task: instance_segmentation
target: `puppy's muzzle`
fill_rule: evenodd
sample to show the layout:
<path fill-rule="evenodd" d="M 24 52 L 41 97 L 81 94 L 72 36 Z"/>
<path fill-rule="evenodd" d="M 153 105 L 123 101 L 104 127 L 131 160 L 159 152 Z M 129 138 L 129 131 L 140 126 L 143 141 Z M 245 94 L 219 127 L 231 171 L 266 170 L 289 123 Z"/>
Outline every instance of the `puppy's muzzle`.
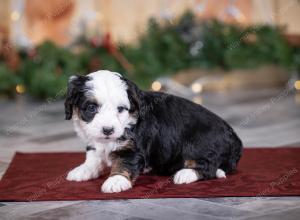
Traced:
<path fill-rule="evenodd" d="M 114 128 L 112 127 L 103 127 L 102 130 L 103 134 L 107 136 L 108 136 L 114 133 Z"/>

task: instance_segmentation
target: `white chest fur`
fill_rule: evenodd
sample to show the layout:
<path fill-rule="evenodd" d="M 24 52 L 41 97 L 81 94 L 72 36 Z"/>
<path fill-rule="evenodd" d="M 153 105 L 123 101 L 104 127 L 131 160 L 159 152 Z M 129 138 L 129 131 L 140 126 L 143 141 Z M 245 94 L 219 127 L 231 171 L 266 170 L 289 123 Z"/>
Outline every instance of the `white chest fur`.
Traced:
<path fill-rule="evenodd" d="M 104 164 L 108 167 L 111 167 L 112 163 L 110 156 L 110 153 L 113 151 L 117 150 L 119 148 L 119 144 L 115 142 L 95 142 L 94 144 L 93 142 L 93 147 L 97 148 L 96 149 L 96 153 L 98 157 L 99 156 Z"/>

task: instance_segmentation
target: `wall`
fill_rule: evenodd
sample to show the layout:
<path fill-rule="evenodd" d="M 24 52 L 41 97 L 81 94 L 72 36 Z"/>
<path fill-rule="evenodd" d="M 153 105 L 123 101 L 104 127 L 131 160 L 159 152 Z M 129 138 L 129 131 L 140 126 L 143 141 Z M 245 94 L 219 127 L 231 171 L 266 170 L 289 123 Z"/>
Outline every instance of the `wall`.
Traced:
<path fill-rule="evenodd" d="M 167 18 L 172 22 L 187 9 L 193 10 L 201 20 L 213 17 L 232 22 L 237 22 L 243 24 L 257 24 L 264 23 L 286 25 L 288 33 L 296 34 L 300 34 L 300 0 L 237 0 L 235 4 L 242 14 L 235 19 L 228 15 L 228 9 L 226 13 L 225 8 L 229 6 L 229 0 L 74 0 L 76 8 L 72 25 L 66 23 L 66 27 L 62 29 L 70 32 L 73 38 L 77 36 L 76 33 L 82 31 L 81 22 L 82 18 L 86 18 L 86 24 L 88 24 L 88 29 L 85 33 L 91 36 L 95 33 L 110 33 L 114 41 L 133 42 L 140 34 L 144 32 L 149 18 L 154 16 L 161 19 Z M 11 21 L 11 16 L 13 12 L 9 9 L 9 4 L 16 2 L 20 2 L 20 0 L 0 0 L 0 27 L 4 27 L 12 30 L 11 38 L 15 43 L 17 38 L 20 38 L 20 22 Z M 35 0 L 25 0 L 28 2 Z M 97 31 L 92 31 L 96 27 Z M 23 18 L 19 20 L 27 20 Z M 61 44 L 65 44 L 63 40 Z"/>

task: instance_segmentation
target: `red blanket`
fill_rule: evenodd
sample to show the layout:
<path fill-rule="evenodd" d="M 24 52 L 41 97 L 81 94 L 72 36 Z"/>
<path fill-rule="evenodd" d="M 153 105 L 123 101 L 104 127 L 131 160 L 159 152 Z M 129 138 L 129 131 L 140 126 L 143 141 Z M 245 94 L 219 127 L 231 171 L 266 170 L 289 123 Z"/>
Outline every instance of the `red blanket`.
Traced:
<path fill-rule="evenodd" d="M 84 161 L 84 153 L 30 153 L 26 154 L 20 153 L 16 154 L 8 169 L 0 182 L 0 201 L 39 201 L 62 200 L 79 200 L 102 199 L 161 198 L 188 198 L 211 197 L 246 196 L 250 196 L 259 198 L 263 196 L 300 196 L 300 148 L 293 148 L 261 149 L 245 149 L 236 174 L 227 175 L 227 179 L 218 179 L 203 181 L 185 185 L 176 185 L 172 183 L 172 178 L 167 176 L 159 176 L 143 175 L 138 178 L 133 188 L 122 193 L 106 194 L 100 192 L 100 188 L 107 175 L 105 175 L 95 180 L 84 182 L 71 182 L 64 180 L 67 172 Z"/>

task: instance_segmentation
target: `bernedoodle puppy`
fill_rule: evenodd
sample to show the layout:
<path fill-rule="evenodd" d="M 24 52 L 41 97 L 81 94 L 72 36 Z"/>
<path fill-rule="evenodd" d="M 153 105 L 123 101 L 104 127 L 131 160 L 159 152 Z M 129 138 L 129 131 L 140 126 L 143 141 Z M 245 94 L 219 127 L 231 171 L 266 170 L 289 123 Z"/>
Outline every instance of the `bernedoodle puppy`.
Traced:
<path fill-rule="evenodd" d="M 103 193 L 112 193 L 124 191 L 130 189 L 139 175 L 148 171 L 158 175 L 174 175 L 173 180 L 175 184 L 186 184 L 201 180 L 216 178 L 225 178 L 227 173 L 234 171 L 241 156 L 242 148 L 242 142 L 231 127 L 222 119 L 203 107 L 185 99 L 160 92 L 148 92 L 140 90 L 134 83 L 128 80 L 118 73 L 102 70 L 83 76 L 72 76 L 69 81 L 67 95 L 65 103 L 66 120 L 72 119 L 76 131 L 79 136 L 86 144 L 86 157 L 85 162 L 68 173 L 67 180 L 72 181 L 85 181 L 98 178 L 105 167 L 111 167 L 110 176 L 106 179 L 101 188 Z"/>

